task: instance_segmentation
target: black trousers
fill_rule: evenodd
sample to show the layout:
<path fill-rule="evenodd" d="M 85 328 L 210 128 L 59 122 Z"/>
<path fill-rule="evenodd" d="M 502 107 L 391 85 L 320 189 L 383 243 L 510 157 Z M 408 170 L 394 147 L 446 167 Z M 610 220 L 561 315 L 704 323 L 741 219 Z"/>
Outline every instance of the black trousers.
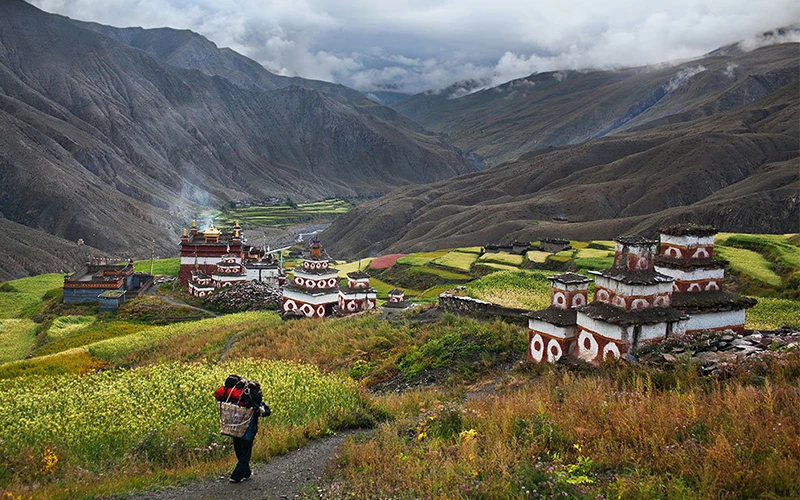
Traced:
<path fill-rule="evenodd" d="M 251 471 L 249 464 L 251 457 L 253 445 L 254 441 L 233 437 L 233 446 L 238 462 L 231 475 L 231 479 L 236 480 L 241 480 L 250 477 Z"/>

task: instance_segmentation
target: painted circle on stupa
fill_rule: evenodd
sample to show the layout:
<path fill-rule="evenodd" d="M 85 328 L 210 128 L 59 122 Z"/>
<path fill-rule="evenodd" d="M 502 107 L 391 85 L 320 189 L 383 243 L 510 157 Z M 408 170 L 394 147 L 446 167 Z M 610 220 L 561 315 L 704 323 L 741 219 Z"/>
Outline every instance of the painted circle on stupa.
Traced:
<path fill-rule="evenodd" d="M 603 351 L 603 360 L 608 359 L 609 354 L 615 358 L 620 358 L 620 352 L 618 346 L 613 342 L 609 342 L 604 346 Z"/>
<path fill-rule="evenodd" d="M 541 362 L 543 358 L 545 345 L 542 338 L 540 334 L 536 333 L 533 337 L 530 344 L 530 351 L 532 359 L 537 362 Z"/>
<path fill-rule="evenodd" d="M 551 339 L 548 344 L 547 351 L 547 359 L 549 363 L 554 363 L 560 359 L 563 353 L 561 346 L 555 339 Z"/>
<path fill-rule="evenodd" d="M 578 338 L 578 356 L 586 361 L 590 361 L 597 357 L 599 347 L 597 341 L 591 333 L 584 330 L 580 334 Z"/>

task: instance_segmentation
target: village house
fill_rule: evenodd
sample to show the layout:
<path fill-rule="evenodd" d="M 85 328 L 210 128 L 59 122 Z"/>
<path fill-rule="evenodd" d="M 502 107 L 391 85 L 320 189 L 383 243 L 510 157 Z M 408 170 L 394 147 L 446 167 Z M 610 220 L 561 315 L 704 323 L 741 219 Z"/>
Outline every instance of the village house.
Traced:
<path fill-rule="evenodd" d="M 134 267 L 132 261 L 121 261 L 109 259 L 94 259 L 86 264 L 86 269 L 64 277 L 63 290 L 63 303 L 79 303 L 96 302 L 101 304 L 103 310 L 115 310 L 128 298 L 134 297 L 153 282 L 151 274 L 134 272 Z"/>

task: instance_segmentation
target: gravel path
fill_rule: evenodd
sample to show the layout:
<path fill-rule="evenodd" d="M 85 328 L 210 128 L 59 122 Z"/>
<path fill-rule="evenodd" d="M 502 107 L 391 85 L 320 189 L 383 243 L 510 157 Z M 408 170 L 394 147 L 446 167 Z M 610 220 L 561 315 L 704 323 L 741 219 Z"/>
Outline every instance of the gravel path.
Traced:
<path fill-rule="evenodd" d="M 321 485 L 326 466 L 333 458 L 345 438 L 359 431 L 348 431 L 329 437 L 312 441 L 304 447 L 284 455 L 273 458 L 269 462 L 253 467 L 253 475 L 250 480 L 235 484 L 229 483 L 227 475 L 206 481 L 155 492 L 142 493 L 125 497 L 126 500 L 245 500 L 270 499 L 288 499 L 301 498 L 300 491 L 308 493 L 315 486 Z"/>

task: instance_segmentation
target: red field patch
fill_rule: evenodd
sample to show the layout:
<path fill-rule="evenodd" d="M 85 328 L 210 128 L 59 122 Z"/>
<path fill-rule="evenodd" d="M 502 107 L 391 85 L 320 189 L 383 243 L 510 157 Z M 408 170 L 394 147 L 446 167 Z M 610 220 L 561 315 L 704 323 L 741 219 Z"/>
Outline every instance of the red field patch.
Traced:
<path fill-rule="evenodd" d="M 392 254 L 376 258 L 371 261 L 370 266 L 371 268 L 380 270 L 381 269 L 385 269 L 393 266 L 398 259 L 404 257 L 409 254 L 398 253 L 400 254 Z"/>

